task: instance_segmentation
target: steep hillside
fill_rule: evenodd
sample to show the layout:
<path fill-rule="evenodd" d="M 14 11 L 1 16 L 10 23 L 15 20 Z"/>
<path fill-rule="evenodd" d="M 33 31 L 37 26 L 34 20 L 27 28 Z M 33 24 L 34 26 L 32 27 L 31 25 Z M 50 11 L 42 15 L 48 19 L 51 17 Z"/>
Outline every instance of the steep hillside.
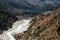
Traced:
<path fill-rule="evenodd" d="M 30 27 L 29 26 L 28 30 L 21 34 L 16 34 L 15 36 L 16 40 L 60 40 L 60 8 L 51 13 L 46 15 L 45 14 L 41 14 L 36 17 L 31 21 L 32 23 Z"/>

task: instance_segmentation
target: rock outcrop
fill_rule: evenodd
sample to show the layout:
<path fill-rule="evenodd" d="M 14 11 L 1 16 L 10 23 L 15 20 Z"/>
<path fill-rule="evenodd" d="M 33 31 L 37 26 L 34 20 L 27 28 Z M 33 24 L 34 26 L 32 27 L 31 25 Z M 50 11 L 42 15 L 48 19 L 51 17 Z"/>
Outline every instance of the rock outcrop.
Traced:
<path fill-rule="evenodd" d="M 28 30 L 21 34 L 17 34 L 14 36 L 16 39 L 17 40 L 60 40 L 60 8 L 51 13 L 46 15 L 42 14 L 41 14 L 37 16 L 31 21 L 32 23 L 30 27 L 29 26 Z"/>

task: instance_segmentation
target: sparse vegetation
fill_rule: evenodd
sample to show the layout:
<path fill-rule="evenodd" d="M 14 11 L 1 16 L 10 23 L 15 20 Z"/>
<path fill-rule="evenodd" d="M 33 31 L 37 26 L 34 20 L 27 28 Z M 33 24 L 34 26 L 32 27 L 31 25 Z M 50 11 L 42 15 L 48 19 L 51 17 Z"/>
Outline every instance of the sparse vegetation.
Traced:
<path fill-rule="evenodd" d="M 59 34 L 60 34 L 60 23 L 59 22 L 60 22 L 60 8 L 55 11 L 52 13 L 44 16 L 42 16 L 43 19 L 40 18 L 41 16 L 37 16 L 37 17 L 35 17 L 35 19 L 32 20 L 33 23 L 32 23 L 34 25 L 30 26 L 26 32 L 19 35 L 17 34 L 17 35 L 15 35 L 16 40 L 60 40 L 59 38 L 60 38 L 59 36 L 60 36 Z M 39 18 L 39 20 L 37 20 Z M 40 19 L 42 19 L 40 20 Z M 43 17 L 44 17 L 44 18 Z M 37 21 L 36 20 L 37 20 Z M 36 21 L 36 22 L 35 21 Z M 57 30 L 58 29 L 58 30 Z M 21 38 L 20 38 L 21 37 Z"/>

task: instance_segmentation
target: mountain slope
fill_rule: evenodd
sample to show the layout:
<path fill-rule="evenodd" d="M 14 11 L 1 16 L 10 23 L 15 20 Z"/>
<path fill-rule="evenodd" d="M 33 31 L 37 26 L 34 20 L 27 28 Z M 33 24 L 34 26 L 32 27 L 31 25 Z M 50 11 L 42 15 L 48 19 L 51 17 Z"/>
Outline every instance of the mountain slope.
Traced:
<path fill-rule="evenodd" d="M 56 10 L 50 14 L 47 15 L 41 14 L 33 19 L 32 21 L 32 25 L 28 28 L 28 30 L 21 34 L 19 34 L 15 35 L 16 40 L 60 40 L 60 36 L 59 38 L 60 34 L 60 8 Z"/>

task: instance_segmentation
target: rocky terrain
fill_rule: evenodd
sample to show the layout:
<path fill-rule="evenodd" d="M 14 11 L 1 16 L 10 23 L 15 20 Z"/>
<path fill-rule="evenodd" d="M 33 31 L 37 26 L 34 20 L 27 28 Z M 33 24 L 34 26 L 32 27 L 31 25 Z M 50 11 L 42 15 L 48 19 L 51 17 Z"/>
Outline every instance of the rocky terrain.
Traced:
<path fill-rule="evenodd" d="M 53 12 L 49 14 L 43 14 L 43 13 L 37 16 L 31 21 L 32 23 L 30 27 L 29 27 L 27 31 L 23 31 L 25 32 L 21 34 L 20 33 L 15 35 L 14 38 L 15 36 L 16 40 L 60 40 L 60 8 L 59 8 Z"/>
<path fill-rule="evenodd" d="M 41 0 L 39 1 L 39 0 L 0 0 L 0 34 L 2 34 L 4 31 L 7 31 L 9 28 L 12 28 L 12 25 L 15 21 L 17 21 L 18 19 L 21 19 L 21 18 L 28 18 L 28 17 L 33 17 L 34 19 L 31 21 L 32 24 L 31 24 L 31 26 L 29 27 L 27 31 L 24 31 L 24 33 L 21 34 L 20 33 L 15 35 L 14 37 L 15 37 L 16 40 L 60 40 L 60 8 L 59 7 L 60 7 L 60 1 L 58 0 L 58 3 L 57 0 L 54 1 L 55 0 L 51 1 L 51 0 L 46 0 L 46 1 L 43 1 Z M 52 13 L 48 13 L 47 14 L 43 12 L 45 12 L 48 11 Z M 59 9 L 57 9 L 58 7 Z M 39 16 L 38 14 L 40 14 Z M 23 4 L 21 5 L 21 4 Z M 50 2 L 51 2 L 51 3 Z M 57 9 L 57 10 L 56 9 Z M 53 11 L 53 12 L 52 12 Z M 35 16 L 36 16 L 36 17 Z M 35 17 L 35 18 L 34 17 Z"/>

